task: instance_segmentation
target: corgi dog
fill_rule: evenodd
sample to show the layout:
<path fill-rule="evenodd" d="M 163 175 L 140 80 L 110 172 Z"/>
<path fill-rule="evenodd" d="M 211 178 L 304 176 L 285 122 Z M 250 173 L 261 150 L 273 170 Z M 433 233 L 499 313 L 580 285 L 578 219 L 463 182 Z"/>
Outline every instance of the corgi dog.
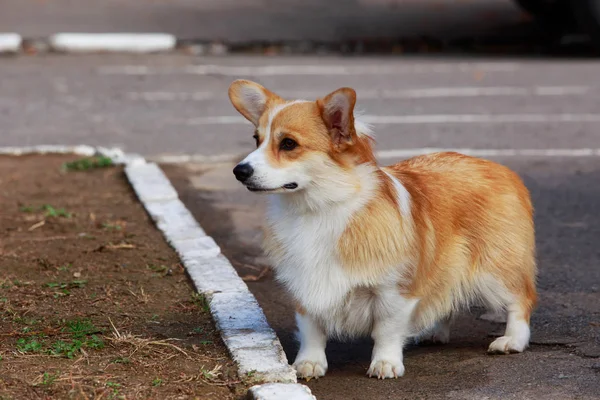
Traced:
<path fill-rule="evenodd" d="M 229 87 L 228 94 L 234 108 L 253 125 L 256 148 L 234 167 L 233 174 L 249 191 L 266 195 L 268 199 L 265 228 L 264 249 L 271 262 L 275 277 L 294 299 L 299 349 L 293 365 L 299 378 L 316 378 L 324 376 L 328 368 L 325 343 L 331 338 L 340 340 L 371 336 L 374 342 L 368 376 L 383 379 L 404 376 L 403 347 L 410 338 L 429 338 L 439 342 L 448 342 L 452 317 L 477 301 L 495 312 L 507 313 L 505 334 L 490 343 L 488 353 L 520 353 L 528 346 L 530 337 L 530 316 L 536 304 L 536 265 L 533 209 L 529 191 L 516 173 L 498 163 L 453 152 L 443 152 L 419 156 L 388 166 L 378 166 L 373 148 L 374 141 L 370 129 L 355 116 L 356 91 L 350 88 L 341 88 L 313 101 L 286 100 L 259 84 L 248 80 L 236 80 Z"/>

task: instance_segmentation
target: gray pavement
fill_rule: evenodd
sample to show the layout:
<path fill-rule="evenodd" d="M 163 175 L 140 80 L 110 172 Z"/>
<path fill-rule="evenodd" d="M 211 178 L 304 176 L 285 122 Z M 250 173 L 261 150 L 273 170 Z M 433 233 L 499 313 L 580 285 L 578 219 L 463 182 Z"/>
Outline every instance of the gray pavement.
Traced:
<path fill-rule="evenodd" d="M 201 58 L 179 55 L 130 56 L 118 55 L 48 56 L 0 58 L 2 85 L 0 92 L 0 146 L 42 144 L 81 144 L 117 146 L 149 156 L 164 154 L 199 154 L 204 156 L 245 153 L 251 146 L 250 128 L 239 116 L 227 99 L 227 87 L 234 78 L 243 77 L 256 80 L 289 97 L 315 98 L 341 86 L 353 86 L 358 92 L 358 106 L 374 125 L 379 149 L 388 151 L 427 147 L 468 147 L 482 149 L 574 149 L 599 147 L 600 106 L 600 85 L 597 80 L 598 61 L 520 60 L 499 60 L 443 58 L 243 57 Z"/>
<path fill-rule="evenodd" d="M 360 107 L 374 125 L 382 162 L 391 163 L 425 147 L 472 149 L 513 167 L 531 190 L 535 205 L 540 276 L 540 305 L 533 318 L 532 348 L 524 354 L 501 357 L 486 356 L 485 348 L 503 325 L 478 319 L 479 310 L 460 319 L 452 331 L 452 343 L 444 346 L 412 346 L 406 353 L 407 375 L 402 379 L 382 382 L 364 377 L 372 344 L 367 341 L 348 344 L 332 343 L 328 348 L 331 370 L 325 378 L 307 383 L 319 399 L 600 399 L 600 307 L 600 251 L 597 244 L 600 240 L 600 152 L 593 155 L 600 147 L 600 85 L 597 80 L 598 61 L 587 60 L 427 58 L 257 57 L 196 58 L 180 55 L 126 56 L 48 56 L 0 58 L 0 145 L 67 144 L 117 145 L 146 156 L 193 154 L 205 157 L 243 154 L 253 149 L 250 127 L 241 121 L 225 96 L 229 82 L 238 77 L 252 78 L 289 97 L 315 97 L 345 85 L 357 89 Z M 292 312 L 286 297 L 268 274 L 252 282 L 266 264 L 258 248 L 263 198 L 245 191 L 233 180 L 231 161 L 218 163 L 199 162 L 164 166 L 184 201 L 209 234 L 213 235 L 258 299 L 280 337 L 290 360 L 295 356 Z M 505 150 L 523 151 L 539 149 L 537 156 L 501 157 Z"/>
<path fill-rule="evenodd" d="M 159 32 L 170 33 L 182 38 L 220 40 L 231 42 L 241 42 L 261 40 L 304 40 L 333 41 L 353 39 L 429 35 L 451 38 L 500 30 L 511 30 L 522 21 L 522 14 L 511 0 L 422 0 L 416 1 L 394 0 L 278 0 L 154 0 L 150 1 L 126 0 L 83 1 L 67 0 L 39 1 L 35 0 L 3 0 L 0 6 L 0 30 L 17 32 L 28 37 L 40 37 L 59 32 Z"/>

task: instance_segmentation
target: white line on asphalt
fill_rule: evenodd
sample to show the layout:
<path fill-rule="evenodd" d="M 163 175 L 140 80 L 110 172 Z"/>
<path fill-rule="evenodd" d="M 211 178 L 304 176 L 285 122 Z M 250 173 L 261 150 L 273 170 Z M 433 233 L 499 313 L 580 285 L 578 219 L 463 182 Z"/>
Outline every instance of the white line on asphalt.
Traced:
<path fill-rule="evenodd" d="M 460 148 L 417 148 L 415 149 L 407 149 L 385 150 L 377 152 L 377 158 L 396 158 L 411 157 L 419 155 L 440 152 L 456 152 L 477 157 L 492 157 L 496 156 L 505 157 L 600 157 L 600 148 L 596 149 L 591 148 L 573 149 L 482 149 Z"/>
<path fill-rule="evenodd" d="M 592 89 L 587 86 L 538 86 L 534 87 L 449 87 L 414 89 L 382 90 L 367 90 L 355 89 L 359 100 L 384 99 L 410 99 L 433 98 L 495 96 L 556 96 L 583 95 L 588 93 Z M 127 97 L 132 100 L 153 101 L 193 101 L 226 100 L 226 93 L 206 91 L 192 92 L 175 92 L 157 91 L 155 92 L 128 92 Z M 275 89 L 274 92 L 286 98 L 317 98 L 323 96 L 324 92 L 310 91 L 280 91 Z"/>
<path fill-rule="evenodd" d="M 367 115 L 360 116 L 360 119 L 366 123 L 373 124 L 386 124 L 390 125 L 401 124 L 429 124 L 452 123 L 534 123 L 557 122 L 600 122 L 600 114 L 594 114 L 584 113 L 580 114 L 567 113 L 563 114 L 441 114 L 419 115 L 393 115 L 389 116 Z M 240 124 L 250 124 L 247 120 L 240 116 L 214 116 L 194 118 L 185 121 L 185 125 L 217 125 Z"/>
<path fill-rule="evenodd" d="M 384 150 L 376 152 L 377 158 L 384 159 L 413 157 L 419 155 L 440 152 L 456 152 L 477 157 L 589 157 L 600 157 L 600 148 L 560 149 L 488 149 L 466 148 L 408 148 L 406 149 L 400 149 Z M 246 153 L 242 153 L 236 154 L 207 155 L 199 154 L 164 154 L 147 157 L 150 161 L 162 164 L 205 163 L 221 163 L 227 162 L 232 163 L 243 159 Z"/>
<path fill-rule="evenodd" d="M 247 67 L 220 65 L 191 65 L 180 67 L 154 67 L 142 65 L 108 66 L 102 66 L 97 69 L 98 73 L 108 75 L 145 75 L 168 74 L 215 75 L 240 77 L 241 76 L 278 76 L 301 75 L 321 75 L 325 76 L 338 75 L 393 75 L 411 73 L 443 73 L 466 72 L 513 72 L 519 69 L 519 65 L 514 63 L 467 63 L 445 64 L 429 64 L 425 64 L 370 65 L 280 65 Z"/>

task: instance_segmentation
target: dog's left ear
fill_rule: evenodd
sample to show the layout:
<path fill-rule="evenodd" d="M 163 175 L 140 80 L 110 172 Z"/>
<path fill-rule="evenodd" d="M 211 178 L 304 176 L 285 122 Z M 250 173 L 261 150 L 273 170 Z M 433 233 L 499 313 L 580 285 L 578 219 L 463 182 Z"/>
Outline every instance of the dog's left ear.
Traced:
<path fill-rule="evenodd" d="M 269 106 L 269 105 L 279 101 L 283 101 L 281 98 L 258 83 L 248 80 L 238 79 L 231 83 L 228 92 L 230 100 L 235 108 L 239 112 L 249 121 L 258 128 L 259 119 Z"/>
<path fill-rule="evenodd" d="M 343 151 L 349 146 L 353 144 L 355 135 L 354 120 L 353 112 L 356 101 L 356 92 L 351 88 L 344 87 L 337 90 L 329 94 L 323 98 L 316 101 L 319 108 L 322 118 L 330 133 L 334 148 L 339 151 Z"/>

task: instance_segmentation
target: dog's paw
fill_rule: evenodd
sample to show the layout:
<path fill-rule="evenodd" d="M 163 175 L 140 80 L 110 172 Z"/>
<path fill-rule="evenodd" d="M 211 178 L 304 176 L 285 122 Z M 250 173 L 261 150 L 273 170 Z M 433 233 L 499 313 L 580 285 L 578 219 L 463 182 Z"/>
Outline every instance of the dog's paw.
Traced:
<path fill-rule="evenodd" d="M 302 360 L 294 362 L 293 366 L 297 373 L 298 378 L 303 378 L 308 380 L 312 378 L 317 378 L 324 376 L 327 370 L 327 364 L 319 361 Z"/>
<path fill-rule="evenodd" d="M 402 361 L 392 362 L 391 361 L 379 360 L 376 359 L 372 361 L 368 370 L 366 374 L 370 377 L 375 377 L 379 379 L 394 378 L 400 377 L 404 375 L 405 369 Z"/>
<path fill-rule="evenodd" d="M 519 353 L 523 352 L 527 345 L 528 344 L 524 341 L 511 336 L 502 336 L 493 341 L 490 345 L 488 349 L 488 353 L 493 354 L 502 354 Z"/>

